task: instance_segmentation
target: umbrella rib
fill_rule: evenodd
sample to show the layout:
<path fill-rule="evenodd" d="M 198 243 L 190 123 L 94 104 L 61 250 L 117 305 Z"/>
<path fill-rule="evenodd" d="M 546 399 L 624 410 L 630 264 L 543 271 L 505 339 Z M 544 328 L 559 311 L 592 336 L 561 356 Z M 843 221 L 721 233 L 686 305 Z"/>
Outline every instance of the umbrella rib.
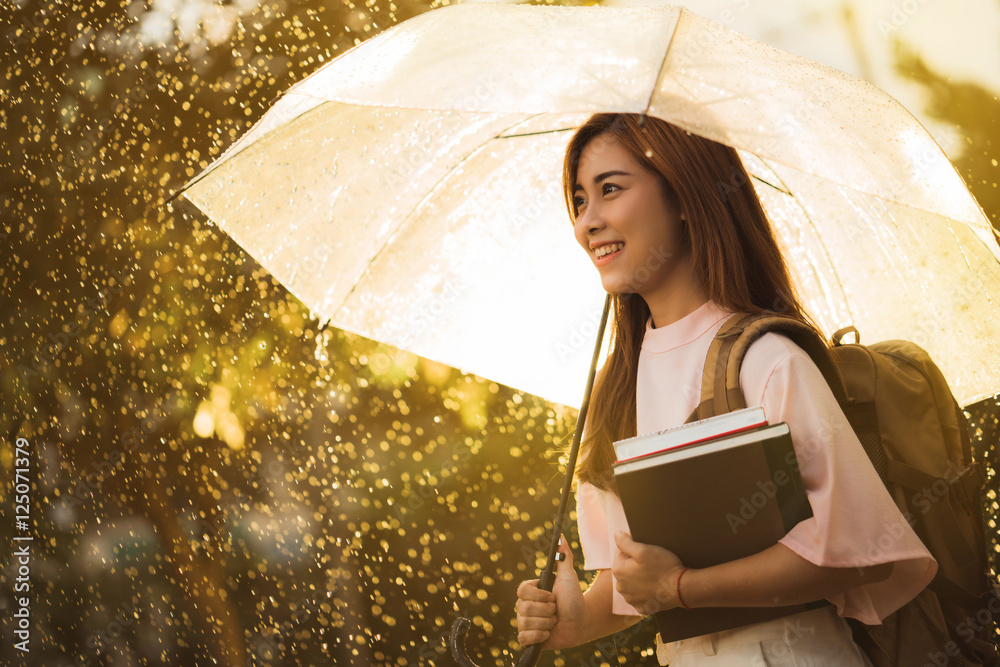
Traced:
<path fill-rule="evenodd" d="M 564 128 L 560 128 L 549 130 L 543 130 L 535 132 L 529 132 L 517 134 L 501 135 L 497 135 L 492 138 L 499 139 L 506 139 L 518 137 L 525 137 L 557 133 L 575 130 L 575 127 L 566 127 Z"/>
<path fill-rule="evenodd" d="M 659 89 L 660 83 L 663 79 L 666 66 L 666 62 L 682 19 L 684 15 L 688 10 L 682 7 L 670 39 L 667 44 L 653 88 L 651 91 L 643 114 L 648 115 L 654 95 Z M 726 97 L 717 99 L 704 104 L 714 104 L 719 103 L 733 99 L 740 99 L 740 95 L 733 95 Z M 677 79 L 673 79 L 683 87 L 686 92 L 691 93 L 692 92 Z M 718 67 L 724 68 L 727 66 L 721 63 Z M 712 67 L 710 65 L 701 67 Z"/>
<path fill-rule="evenodd" d="M 792 195 L 784 186 L 776 185 L 761 177 L 754 174 L 750 174 L 750 177 L 759 182 L 787 195 Z"/>
<path fill-rule="evenodd" d="M 895 216 L 888 209 L 883 202 L 879 201 L 879 205 L 887 213 L 886 228 L 891 224 L 894 228 L 894 233 L 881 233 L 876 227 L 869 227 L 874 242 L 883 256 L 888 257 L 898 257 L 903 256 L 900 239 L 901 233 L 900 224 Z M 912 298 L 913 286 L 913 281 L 908 279 L 897 264 L 892 263 L 892 271 L 895 275 L 898 283 L 902 287 L 907 298 L 916 304 L 919 300 Z M 923 292 L 924 287 L 920 284 L 919 289 Z"/>
<path fill-rule="evenodd" d="M 935 210 L 931 210 L 873 192 L 868 189 L 860 189 L 858 190 L 878 199 L 886 201 L 918 211 L 931 213 L 937 215 L 941 215 Z M 812 170 L 806 170 L 799 166 L 794 165 L 779 159 L 768 157 L 769 161 L 794 169 L 796 169 L 812 176 L 846 187 L 853 187 Z M 765 160 L 763 156 L 744 145 L 734 146 L 731 139 L 719 142 L 733 147 L 752 152 L 762 160 Z M 755 137 L 759 139 L 771 139 L 775 136 L 759 132 L 745 131 L 744 134 L 747 137 Z M 982 225 L 971 221 L 965 218 L 957 220 L 971 227 L 983 228 Z M 1000 244 L 1000 233 L 990 225 L 988 227 L 997 239 L 998 244 Z M 678 84 L 687 92 L 692 93 L 685 85 L 678 80 Z M 722 97 L 712 102 L 705 102 L 706 105 L 723 101 Z M 672 121 L 683 127 L 685 125 L 674 121 Z M 856 137 L 853 137 L 857 141 Z"/>
<path fill-rule="evenodd" d="M 983 282 L 980 272 L 973 269 L 972 265 L 966 253 L 965 245 L 959 239 L 951 223 L 952 221 L 948 220 L 947 227 L 969 270 L 979 285 L 981 292 L 985 295 L 987 300 L 992 303 L 993 301 L 990 291 Z"/>
<path fill-rule="evenodd" d="M 757 156 L 770 170 L 781 184 L 782 188 L 777 188 L 795 199 L 797 205 L 802 214 L 804 219 L 810 226 L 818 237 L 822 238 L 822 234 L 819 227 L 815 223 L 804 207 L 798 203 L 798 200 L 781 177 L 764 158 Z M 850 302 L 846 298 L 846 292 L 836 269 L 833 260 L 825 243 L 819 243 L 831 269 L 831 273 L 840 292 L 842 302 L 846 304 L 847 314 L 851 321 L 854 321 L 854 316 L 850 306 Z"/>
<path fill-rule="evenodd" d="M 919 211 L 930 212 L 936 215 L 941 215 L 935 210 L 931 210 L 902 201 L 878 194 L 868 189 L 862 189 L 861 191 L 871 196 Z M 822 179 L 848 187 L 855 187 L 830 178 L 813 170 L 806 170 L 799 166 L 792 165 L 781 160 L 770 158 L 774 162 L 792 168 Z M 974 222 L 966 218 L 957 220 L 971 227 L 989 229 L 994 235 L 1000 245 L 1000 233 L 991 225 L 978 221 Z M 775 136 L 749 130 L 744 130 L 742 134 L 746 137 L 755 137 L 762 140 L 775 138 Z M 738 95 L 700 102 L 706 106 L 720 103 L 732 99 L 739 99 Z M 694 99 L 694 92 L 680 80 L 675 78 L 675 82 Z M 866 150 L 857 137 L 852 134 L 848 134 L 862 152 Z M 739 148 L 753 152 L 760 157 L 760 155 L 750 149 L 740 145 Z M 728 145 L 733 145 L 726 141 L 722 141 Z M 986 220 L 985 214 L 982 221 Z"/>
<path fill-rule="evenodd" d="M 768 157 L 770 163 L 779 164 L 783 166 L 842 187 L 850 188 L 879 200 L 884 201 L 922 213 L 929 214 L 954 220 L 975 229 L 981 226 L 964 218 L 951 218 L 937 211 L 879 194 L 870 190 L 851 186 L 829 177 L 794 165 L 780 159 Z M 997 239 L 998 244 L 1000 244 L 1000 233 L 990 227 Z M 753 153 L 763 161 L 764 157 L 757 153 Z M 761 138 L 768 136 L 760 134 Z M 743 150 L 754 151 L 740 148 Z"/>
<path fill-rule="evenodd" d="M 674 29 L 665 48 L 663 57 L 647 102 L 643 115 L 644 116 L 648 115 L 650 110 L 653 98 L 660 86 L 666 66 L 667 59 L 683 18 L 688 11 L 685 7 L 681 7 Z"/>
<path fill-rule="evenodd" d="M 740 96 L 734 95 L 724 97 L 720 97 L 713 100 L 701 103 L 707 106 L 735 99 L 741 99 Z M 682 80 L 675 78 L 674 80 L 680 88 L 688 94 L 690 99 L 694 99 L 695 97 L 694 93 Z M 752 134 L 761 138 L 770 138 L 769 136 L 762 133 L 755 133 Z M 781 190 L 783 189 L 761 179 L 757 179 Z M 732 145 L 725 141 L 724 141 L 721 143 L 725 143 L 728 145 Z M 649 107 L 647 105 L 647 113 Z M 678 124 L 682 126 L 684 124 Z"/>

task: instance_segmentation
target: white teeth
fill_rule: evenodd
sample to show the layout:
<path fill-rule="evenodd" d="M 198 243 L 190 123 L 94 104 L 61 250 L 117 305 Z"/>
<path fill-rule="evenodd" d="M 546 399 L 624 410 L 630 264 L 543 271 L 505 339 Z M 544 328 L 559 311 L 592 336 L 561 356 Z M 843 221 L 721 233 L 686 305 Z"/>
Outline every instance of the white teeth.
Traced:
<path fill-rule="evenodd" d="M 599 258 L 614 252 L 623 248 L 624 244 L 622 243 L 614 243 L 606 245 L 600 247 L 595 250 L 595 255 Z"/>

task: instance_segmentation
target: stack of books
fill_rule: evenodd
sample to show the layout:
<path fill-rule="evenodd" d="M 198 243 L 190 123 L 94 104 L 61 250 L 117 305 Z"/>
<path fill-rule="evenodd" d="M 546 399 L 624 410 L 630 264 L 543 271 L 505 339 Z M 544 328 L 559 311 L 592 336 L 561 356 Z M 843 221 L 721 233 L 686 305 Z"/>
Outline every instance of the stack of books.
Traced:
<path fill-rule="evenodd" d="M 799 522 L 812 516 L 787 424 L 768 424 L 762 407 L 751 407 L 669 429 L 616 442 L 615 478 L 633 541 L 661 546 L 675 553 L 685 566 L 699 569 L 748 556 L 773 546 Z M 664 643 L 743 626 L 812 609 L 829 603 L 823 601 L 804 605 L 758 608 L 749 607 L 676 609 L 657 612 L 655 618 Z"/>

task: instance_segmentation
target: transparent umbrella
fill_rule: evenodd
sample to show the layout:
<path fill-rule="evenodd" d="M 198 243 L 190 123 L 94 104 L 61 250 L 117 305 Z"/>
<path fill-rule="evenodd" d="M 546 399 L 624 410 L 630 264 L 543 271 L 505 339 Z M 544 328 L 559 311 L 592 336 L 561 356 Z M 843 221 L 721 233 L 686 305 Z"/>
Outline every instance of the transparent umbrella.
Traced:
<path fill-rule="evenodd" d="M 933 355 L 963 406 L 1000 391 L 1000 250 L 990 223 L 943 152 L 919 122 L 888 95 L 862 80 L 767 46 L 676 6 L 631 8 L 471 4 L 433 10 L 385 31 L 343 54 L 285 92 L 261 120 L 181 191 L 325 322 L 569 406 L 579 404 L 599 355 L 589 353 L 605 299 L 596 270 L 575 244 L 560 187 L 562 156 L 572 131 L 594 111 L 649 114 L 738 149 L 782 242 L 807 308 L 828 332 L 853 323 L 869 341 L 903 337 L 916 342 Z"/>

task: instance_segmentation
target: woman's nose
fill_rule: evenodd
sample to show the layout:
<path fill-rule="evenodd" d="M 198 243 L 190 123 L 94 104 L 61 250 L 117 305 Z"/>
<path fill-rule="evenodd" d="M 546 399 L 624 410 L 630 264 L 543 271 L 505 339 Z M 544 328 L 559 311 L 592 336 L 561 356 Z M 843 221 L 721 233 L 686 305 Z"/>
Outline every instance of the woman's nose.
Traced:
<path fill-rule="evenodd" d="M 577 218 L 577 228 L 583 230 L 585 234 L 593 234 L 601 230 L 605 225 L 603 218 L 596 209 L 596 207 L 588 207 L 581 216 Z"/>

